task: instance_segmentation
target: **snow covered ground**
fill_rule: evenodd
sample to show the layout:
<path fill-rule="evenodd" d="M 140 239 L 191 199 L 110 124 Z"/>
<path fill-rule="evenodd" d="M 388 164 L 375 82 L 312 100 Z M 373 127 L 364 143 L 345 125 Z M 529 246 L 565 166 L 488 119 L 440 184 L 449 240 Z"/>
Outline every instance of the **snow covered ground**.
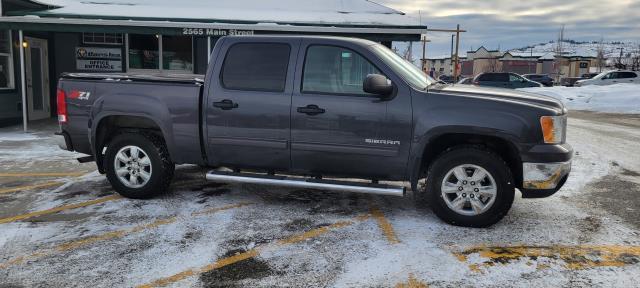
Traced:
<path fill-rule="evenodd" d="M 640 113 L 640 85 L 636 84 L 615 84 L 617 85 L 601 86 L 594 85 L 579 87 L 564 87 L 564 86 L 525 88 L 520 90 L 532 93 L 540 94 L 553 97 L 562 101 L 569 109 L 576 110 L 580 110 L 617 113 L 631 113 L 636 114 Z"/>
<path fill-rule="evenodd" d="M 415 205 L 412 197 L 396 198 L 312 190 L 283 189 L 258 185 L 220 184 L 203 181 L 203 170 L 193 166 L 180 166 L 173 181 L 171 194 L 146 201 L 123 199 L 117 196 L 103 176 L 96 173 L 91 163 L 81 165 L 73 162 L 75 154 L 51 149 L 55 145 L 47 132 L 21 136 L 13 130 L 0 129 L 0 180 L 0 286 L 49 287 L 91 286 L 96 287 L 161 287 L 428 287 L 637 287 L 640 279 L 640 176 L 640 117 L 574 111 L 569 119 L 568 140 L 576 150 L 571 178 L 559 193 L 547 199 L 517 199 L 508 216 L 495 226 L 485 229 L 472 229 L 450 226 L 439 221 L 428 208 Z M 61 186 L 35 187 L 56 181 Z M 10 153 L 18 147 L 22 152 L 19 157 Z M 51 163 L 45 153 L 54 156 L 56 164 Z"/>

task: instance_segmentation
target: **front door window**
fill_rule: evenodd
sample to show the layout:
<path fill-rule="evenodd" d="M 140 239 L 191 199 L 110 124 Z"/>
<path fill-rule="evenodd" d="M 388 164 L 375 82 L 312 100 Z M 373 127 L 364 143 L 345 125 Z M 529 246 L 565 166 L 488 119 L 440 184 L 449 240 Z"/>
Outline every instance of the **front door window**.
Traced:
<path fill-rule="evenodd" d="M 302 89 L 303 93 L 320 93 L 335 94 L 358 95 L 368 95 L 363 90 L 363 82 L 368 74 L 382 74 L 377 68 L 357 53 L 351 50 L 339 47 L 314 45 L 309 47 L 307 53 L 304 66 Z"/>

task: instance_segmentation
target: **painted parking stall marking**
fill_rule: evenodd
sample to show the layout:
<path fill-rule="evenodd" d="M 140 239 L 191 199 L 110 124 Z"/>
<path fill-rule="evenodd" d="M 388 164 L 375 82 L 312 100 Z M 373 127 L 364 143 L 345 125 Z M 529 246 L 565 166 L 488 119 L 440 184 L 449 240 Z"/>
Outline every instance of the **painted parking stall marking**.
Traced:
<path fill-rule="evenodd" d="M 129 229 L 125 229 L 108 232 L 85 238 L 69 241 L 58 245 L 50 249 L 39 250 L 29 255 L 16 257 L 3 263 L 0 263 L 0 269 L 6 268 L 12 265 L 22 264 L 22 263 L 51 255 L 56 253 L 69 251 L 98 242 L 103 241 L 121 238 L 128 235 L 150 229 L 174 223 L 179 219 L 175 216 L 154 221 L 150 223 L 140 225 Z M 191 216 L 197 216 L 208 215 L 224 211 L 251 205 L 253 203 L 243 202 L 244 203 L 233 204 L 209 209 L 199 212 L 192 213 Z"/>
<path fill-rule="evenodd" d="M 352 220 L 336 222 L 336 223 L 310 230 L 284 239 L 279 240 L 272 244 L 267 244 L 252 249 L 226 258 L 220 259 L 211 264 L 198 268 L 194 268 L 163 278 L 161 278 L 150 283 L 137 286 L 139 288 L 163 287 L 172 284 L 190 277 L 204 273 L 254 257 L 258 256 L 261 252 L 269 250 L 274 250 L 280 247 L 297 243 L 320 236 L 336 229 L 343 228 L 368 219 L 371 215 L 361 215 Z"/>
<path fill-rule="evenodd" d="M 550 246 L 478 246 L 465 249 L 461 251 L 453 252 L 457 259 L 463 262 L 468 262 L 469 256 L 476 255 L 485 260 L 480 263 L 473 263 L 469 264 L 469 268 L 475 272 L 482 272 L 487 268 L 501 264 L 504 265 L 521 260 L 528 260 L 535 262 L 541 258 L 546 258 L 556 260 L 561 260 L 566 268 L 570 270 L 579 270 L 597 267 L 619 267 L 627 265 L 640 263 L 640 246 L 604 245 L 579 245 L 575 246 L 555 245 Z M 543 266 L 539 268 L 547 268 Z"/>
<path fill-rule="evenodd" d="M 0 189 L 0 194 L 6 194 L 16 192 L 33 190 L 41 188 L 45 188 L 49 187 L 58 186 L 65 184 L 64 182 L 58 181 L 52 181 L 50 182 L 46 182 L 38 184 L 29 185 L 13 187 Z"/>
<path fill-rule="evenodd" d="M 73 204 L 65 205 L 45 210 L 37 211 L 33 212 L 10 217 L 0 219 L 0 224 L 8 223 L 23 220 L 40 216 L 45 215 L 56 213 L 63 211 L 68 210 L 85 207 L 111 201 L 122 199 L 123 197 L 119 195 L 112 195 L 88 201 Z"/>
<path fill-rule="evenodd" d="M 42 173 L 0 173 L 0 177 L 78 177 L 91 172 L 44 172 Z"/>
<path fill-rule="evenodd" d="M 396 244 L 400 243 L 398 238 L 392 225 L 385 216 L 383 212 L 377 207 L 372 205 L 370 209 L 370 212 L 372 216 L 376 221 L 379 227 L 380 228 L 390 244 Z"/>
<path fill-rule="evenodd" d="M 16 178 L 39 177 L 72 177 L 76 178 L 91 172 L 53 172 L 31 173 L 9 172 L 11 173 L 0 173 L 0 178 Z M 4 194 L 16 192 L 26 191 L 57 186 L 60 186 L 67 183 L 60 180 L 55 180 L 42 183 L 20 186 L 6 188 L 0 189 L 0 194 Z"/>

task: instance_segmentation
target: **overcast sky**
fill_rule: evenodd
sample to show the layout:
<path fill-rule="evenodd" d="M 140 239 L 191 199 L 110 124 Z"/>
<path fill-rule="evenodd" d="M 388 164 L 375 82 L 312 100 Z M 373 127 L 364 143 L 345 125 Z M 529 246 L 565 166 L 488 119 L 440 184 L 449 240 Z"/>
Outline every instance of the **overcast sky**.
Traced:
<path fill-rule="evenodd" d="M 640 42 L 640 0 L 616 0 L 612 1 L 600 0 L 532 0 L 526 1 L 510 0 L 459 0 L 455 1 L 435 0 L 374 0 L 374 1 L 418 17 L 420 11 L 422 22 L 430 28 L 455 28 L 456 23 L 469 31 L 461 36 L 461 49 L 465 51 L 483 45 L 488 48 L 497 49 L 499 45 L 503 50 L 557 39 L 559 30 L 562 24 L 566 25 L 565 32 L 566 38 L 577 40 L 599 40 L 602 36 L 605 41 L 627 41 Z M 430 45 L 431 55 L 448 54 L 452 35 L 443 33 L 434 34 L 430 37 L 433 41 Z"/>

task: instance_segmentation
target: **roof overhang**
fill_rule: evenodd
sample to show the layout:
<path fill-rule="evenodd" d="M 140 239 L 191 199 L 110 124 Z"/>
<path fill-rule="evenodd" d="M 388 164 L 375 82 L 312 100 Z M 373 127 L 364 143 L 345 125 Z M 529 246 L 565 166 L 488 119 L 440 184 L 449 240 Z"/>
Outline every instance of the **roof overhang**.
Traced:
<path fill-rule="evenodd" d="M 420 35 L 426 31 L 427 27 L 418 26 L 405 28 L 401 27 L 369 26 L 364 27 L 358 26 L 301 25 L 262 23 L 253 24 L 181 21 L 154 21 L 102 19 L 62 18 L 55 18 L 31 16 L 5 16 L 0 18 L 0 29 L 36 31 L 71 32 L 101 32 L 184 35 L 184 28 L 201 29 L 254 31 L 261 34 L 275 33 L 324 34 L 337 35 L 341 34 L 350 35 L 374 35 L 399 41 L 412 41 L 419 40 Z"/>

